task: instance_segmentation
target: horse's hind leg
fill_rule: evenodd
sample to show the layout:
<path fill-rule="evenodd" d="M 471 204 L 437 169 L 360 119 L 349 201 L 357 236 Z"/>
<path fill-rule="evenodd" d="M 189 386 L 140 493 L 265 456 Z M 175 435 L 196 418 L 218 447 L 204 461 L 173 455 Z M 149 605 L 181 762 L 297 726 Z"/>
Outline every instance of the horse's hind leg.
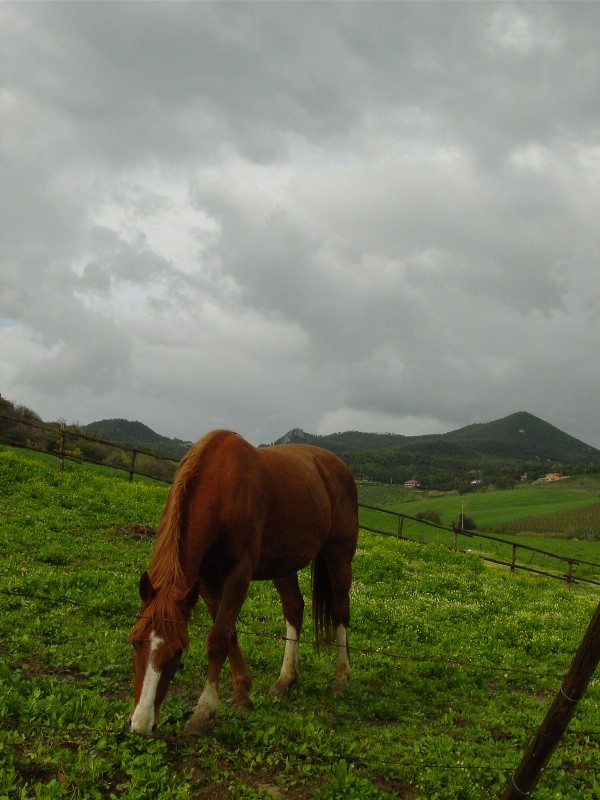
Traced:
<path fill-rule="evenodd" d="M 336 640 L 336 655 L 335 678 L 333 686 L 334 693 L 340 693 L 346 688 L 351 674 L 347 633 L 349 624 L 350 611 L 349 606 L 349 596 L 352 580 L 351 558 L 347 555 L 347 547 L 341 547 L 334 542 L 325 546 L 322 552 L 328 567 L 331 587 L 331 618 L 335 632 Z"/>
<path fill-rule="evenodd" d="M 299 641 L 303 618 L 304 606 L 304 600 L 299 588 L 297 573 L 294 573 L 284 578 L 275 580 L 273 582 L 280 595 L 284 617 L 286 621 L 286 640 L 284 656 L 280 674 L 278 680 L 271 686 L 269 694 L 280 699 L 286 699 L 290 687 L 298 678 L 298 657 Z"/>

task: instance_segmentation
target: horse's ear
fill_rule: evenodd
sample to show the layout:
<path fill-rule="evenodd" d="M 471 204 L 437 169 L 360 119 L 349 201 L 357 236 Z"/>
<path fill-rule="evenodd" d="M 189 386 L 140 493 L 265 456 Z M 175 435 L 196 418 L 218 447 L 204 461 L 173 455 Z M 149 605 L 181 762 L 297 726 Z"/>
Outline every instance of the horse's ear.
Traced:
<path fill-rule="evenodd" d="M 185 604 L 187 609 L 192 609 L 195 605 L 198 599 L 200 592 L 200 582 L 201 581 L 197 580 L 188 592 L 185 599 Z"/>
<path fill-rule="evenodd" d="M 139 594 L 142 602 L 148 602 L 154 598 L 156 591 L 152 585 L 147 570 L 141 574 L 139 585 Z"/>

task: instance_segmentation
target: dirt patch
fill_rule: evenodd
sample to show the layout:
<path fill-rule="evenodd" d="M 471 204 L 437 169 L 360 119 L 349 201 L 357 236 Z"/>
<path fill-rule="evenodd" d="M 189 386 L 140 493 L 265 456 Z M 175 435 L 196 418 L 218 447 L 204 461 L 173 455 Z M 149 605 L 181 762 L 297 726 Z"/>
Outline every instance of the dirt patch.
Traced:
<path fill-rule="evenodd" d="M 391 779 L 377 779 L 373 781 L 373 785 L 380 790 L 389 793 L 395 793 L 398 798 L 402 798 L 402 800 L 413 800 L 414 796 L 413 792 L 404 784 L 402 782 Z"/>
<path fill-rule="evenodd" d="M 112 528 L 116 534 L 124 536 L 130 536 L 137 540 L 142 540 L 150 538 L 155 538 L 157 529 L 149 525 L 133 523 L 125 526 Z"/>
<path fill-rule="evenodd" d="M 505 741 L 509 741 L 516 738 L 514 734 L 510 732 L 503 730 L 500 728 L 495 727 L 490 729 L 490 733 L 493 740 L 497 742 Z"/>
<path fill-rule="evenodd" d="M 69 678 L 84 681 L 89 679 L 89 673 L 82 671 L 78 664 L 72 664 L 53 666 L 36 659 L 26 661 L 22 660 L 16 662 L 15 667 L 22 672 L 24 677 L 31 679 L 37 677 L 48 677 Z"/>

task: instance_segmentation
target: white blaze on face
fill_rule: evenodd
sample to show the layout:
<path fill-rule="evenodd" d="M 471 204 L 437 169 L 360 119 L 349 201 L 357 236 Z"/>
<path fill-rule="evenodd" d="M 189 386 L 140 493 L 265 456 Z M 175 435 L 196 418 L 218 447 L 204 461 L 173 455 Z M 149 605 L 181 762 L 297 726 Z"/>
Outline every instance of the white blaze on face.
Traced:
<path fill-rule="evenodd" d="M 153 654 L 164 641 L 152 632 L 150 636 L 150 649 L 140 697 L 130 721 L 130 726 L 131 730 L 144 735 L 151 735 L 154 724 L 154 704 L 158 685 L 161 676 L 161 672 L 155 668 L 153 661 Z"/>

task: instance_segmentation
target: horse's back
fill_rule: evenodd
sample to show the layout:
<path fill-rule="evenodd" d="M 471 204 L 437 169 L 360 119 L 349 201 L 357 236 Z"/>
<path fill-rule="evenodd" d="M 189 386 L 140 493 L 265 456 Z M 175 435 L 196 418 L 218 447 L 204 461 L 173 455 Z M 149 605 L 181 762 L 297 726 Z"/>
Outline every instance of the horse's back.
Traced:
<path fill-rule="evenodd" d="M 272 500 L 270 521 L 265 536 L 276 535 L 292 542 L 303 540 L 318 551 L 326 540 L 333 538 L 345 540 L 352 551 L 355 546 L 358 532 L 358 513 L 356 484 L 350 471 L 343 461 L 330 451 L 310 445 L 289 444 L 259 450 Z M 310 561 L 317 552 L 312 552 Z"/>
<path fill-rule="evenodd" d="M 259 454 L 266 466 L 270 478 L 279 485 L 282 492 L 294 492 L 297 488 L 297 483 L 303 481 L 306 487 L 311 488 L 315 491 L 325 491 L 333 508 L 340 506 L 357 509 L 357 493 L 355 481 L 347 465 L 333 452 L 316 446 L 299 444 L 286 444 L 258 450 Z"/>
<path fill-rule="evenodd" d="M 231 555 L 250 550 L 258 554 L 254 578 L 273 578 L 288 574 L 311 562 L 328 539 L 343 541 L 349 552 L 354 553 L 358 531 L 357 492 L 353 476 L 343 461 L 330 451 L 309 445 L 294 444 L 257 448 L 232 431 L 217 430 L 209 433 L 192 447 L 182 465 L 187 485 L 181 495 L 197 498 L 198 504 L 190 503 L 190 528 L 200 530 L 202 517 L 209 515 L 217 524 L 214 532 L 219 538 L 218 550 L 224 549 Z"/>
<path fill-rule="evenodd" d="M 192 447 L 188 455 L 192 462 L 203 462 L 203 481 L 228 494 L 232 491 L 238 499 L 239 506 L 240 493 L 252 497 L 258 506 L 265 497 L 286 502 L 293 506 L 306 502 L 306 496 L 321 497 L 324 502 L 328 498 L 331 506 L 344 506 L 357 511 L 357 491 L 353 476 L 346 464 L 331 451 L 311 445 L 297 444 L 287 444 L 261 448 L 255 447 L 238 434 L 231 431 L 219 429 L 209 433 Z M 227 502 L 222 496 L 220 502 Z"/>

